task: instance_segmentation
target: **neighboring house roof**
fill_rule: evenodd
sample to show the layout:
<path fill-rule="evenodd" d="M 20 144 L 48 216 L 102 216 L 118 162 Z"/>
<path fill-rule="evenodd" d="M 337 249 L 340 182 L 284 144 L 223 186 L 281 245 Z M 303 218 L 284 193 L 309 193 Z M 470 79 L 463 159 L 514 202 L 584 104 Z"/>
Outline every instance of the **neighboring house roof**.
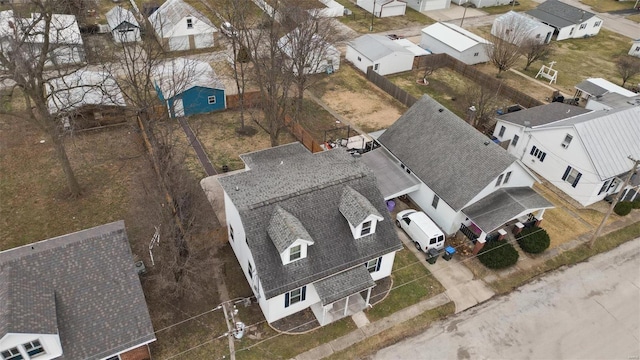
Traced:
<path fill-rule="evenodd" d="M 553 102 L 548 104 L 533 107 L 510 113 L 497 117 L 498 120 L 509 122 L 515 124 L 534 128 L 546 124 L 591 112 L 589 110 L 576 106 L 566 104 L 559 102 Z M 526 121 L 529 124 L 525 125 Z"/>
<path fill-rule="evenodd" d="M 162 63 L 153 71 L 156 83 L 160 88 L 165 99 L 169 99 L 194 87 L 203 87 L 224 90 L 224 86 L 209 63 L 199 60 L 184 58 L 175 58 Z"/>
<path fill-rule="evenodd" d="M 48 107 L 51 114 L 55 114 L 59 112 L 72 112 L 86 105 L 117 106 L 126 107 L 124 97 L 114 78 L 110 74 L 105 71 L 93 71 L 85 69 L 81 69 L 66 76 L 50 80 L 47 87 Z"/>
<path fill-rule="evenodd" d="M 484 188 L 517 159 L 429 96 L 424 95 L 390 127 L 377 140 L 406 166 L 444 201 L 457 212 L 465 206 Z"/>
<path fill-rule="evenodd" d="M 427 55 L 431 54 L 431 52 L 422 48 L 416 44 L 407 39 L 402 38 L 404 39 L 399 39 L 393 40 L 395 43 L 403 47 L 408 50 L 414 54 L 414 56 L 420 56 Z"/>
<path fill-rule="evenodd" d="M 18 26 L 20 29 L 34 24 L 32 31 L 33 35 L 25 37 L 25 42 L 36 43 L 43 43 L 46 21 L 37 13 L 32 13 L 30 18 L 23 18 L 15 17 L 12 10 L 0 11 L 0 37 L 9 36 L 14 36 L 14 32 L 12 28 Z M 49 43 L 54 44 L 83 45 L 83 42 L 75 15 L 61 14 L 52 14 L 51 18 L 49 36 Z"/>
<path fill-rule="evenodd" d="M 402 248 L 392 220 L 376 184 L 376 179 L 364 163 L 340 149 L 312 154 L 298 142 L 248 154 L 241 155 L 248 171 L 216 177 L 225 192 L 238 210 L 261 283 L 267 299 L 311 283 L 334 276 L 355 267 L 361 267 L 367 261 Z M 306 257 L 283 266 L 280 254 L 266 230 L 278 206 L 297 218 L 315 243 L 308 247 Z M 365 197 L 383 218 L 378 224 L 374 233 L 355 240 L 347 221 L 338 208 L 347 185 Z"/>
<path fill-rule="evenodd" d="M 422 29 L 422 32 L 446 44 L 457 51 L 462 52 L 470 48 L 479 44 L 491 44 L 489 41 L 456 25 L 447 23 L 438 22 Z"/>
<path fill-rule="evenodd" d="M 0 338 L 9 333 L 44 334 L 58 334 L 62 345 L 63 355 L 60 359 L 102 359 L 139 345 L 154 341 L 155 337 L 144 295 L 135 267 L 123 220 L 61 236 L 0 252 L 0 334 Z"/>
<path fill-rule="evenodd" d="M 157 34 L 161 34 L 164 38 L 173 36 L 176 29 L 182 19 L 189 16 L 196 18 L 202 22 L 205 26 L 199 29 L 201 33 L 212 33 L 218 31 L 211 21 L 204 15 L 196 10 L 195 8 L 181 0 L 168 0 L 149 16 L 149 20 Z"/>
<path fill-rule="evenodd" d="M 592 96 L 601 96 L 608 93 L 616 93 L 628 97 L 632 97 L 637 96 L 637 94 L 622 87 L 608 81 L 602 78 L 589 78 L 575 86 L 575 88 L 584 92 Z"/>
<path fill-rule="evenodd" d="M 589 102 L 594 101 L 597 103 L 602 104 L 608 106 L 612 108 L 616 108 L 625 107 L 629 105 L 640 105 L 640 93 L 633 97 L 628 97 L 621 95 L 617 93 L 607 93 L 603 95 L 596 98 L 593 97 L 588 100 Z M 586 105 L 589 106 L 589 104 Z"/>
<path fill-rule="evenodd" d="M 107 12 L 105 16 L 110 29 L 113 30 L 117 28 L 121 23 L 126 22 L 136 27 L 140 27 L 133 13 L 130 11 L 119 6 L 116 6 Z"/>
<path fill-rule="evenodd" d="M 548 0 L 536 6 L 537 8 L 527 11 L 526 13 L 554 27 L 559 28 L 579 24 L 595 16 L 595 14 L 567 4 L 557 0 Z"/>
<path fill-rule="evenodd" d="M 531 209 L 539 209 L 554 208 L 552 204 L 529 187 L 518 187 L 516 188 L 502 188 L 495 191 L 478 201 L 463 209 L 463 213 L 467 216 L 479 227 L 484 231 L 490 233 L 500 227 L 513 218 L 514 214 L 522 214 Z"/>
<path fill-rule="evenodd" d="M 547 28 L 552 29 L 549 25 L 544 24 L 538 20 L 525 15 L 523 13 L 519 13 L 512 11 L 511 11 L 499 16 L 494 20 L 494 24 L 503 24 L 509 26 L 514 26 L 520 31 L 531 32 L 538 28 L 542 26 Z"/>
<path fill-rule="evenodd" d="M 372 34 L 368 34 L 359 37 L 351 41 L 349 44 L 353 49 L 357 51 L 371 61 L 375 61 L 397 52 L 398 53 L 409 54 L 413 55 L 413 53 L 394 41 L 385 36 Z"/>
<path fill-rule="evenodd" d="M 627 156 L 631 156 L 636 159 L 640 158 L 640 110 L 640 106 L 630 106 L 618 109 L 593 111 L 582 115 L 541 126 L 540 129 L 546 129 L 566 127 L 574 127 L 596 171 L 603 180 L 626 173 L 630 170 L 632 163 Z"/>

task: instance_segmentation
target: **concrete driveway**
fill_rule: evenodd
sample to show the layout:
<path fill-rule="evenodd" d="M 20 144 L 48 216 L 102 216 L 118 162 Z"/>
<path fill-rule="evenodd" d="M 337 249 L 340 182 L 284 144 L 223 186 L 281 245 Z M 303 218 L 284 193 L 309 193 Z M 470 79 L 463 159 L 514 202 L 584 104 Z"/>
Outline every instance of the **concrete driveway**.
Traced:
<path fill-rule="evenodd" d="M 479 306 L 435 324 L 424 333 L 377 352 L 372 359 L 563 359 L 639 359 L 640 352 L 640 238 L 626 243 L 607 253 L 592 257 L 589 261 L 556 271 L 529 284 L 506 296 L 491 300 Z"/>

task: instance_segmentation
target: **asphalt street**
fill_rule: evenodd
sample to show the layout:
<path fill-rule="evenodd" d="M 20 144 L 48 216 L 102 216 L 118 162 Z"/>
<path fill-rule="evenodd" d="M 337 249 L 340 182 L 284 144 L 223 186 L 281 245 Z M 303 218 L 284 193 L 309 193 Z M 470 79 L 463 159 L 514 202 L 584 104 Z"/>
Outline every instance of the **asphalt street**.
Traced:
<path fill-rule="evenodd" d="M 506 296 L 500 297 L 434 324 L 425 332 L 379 351 L 374 355 L 372 359 L 640 359 L 640 237 L 607 253 L 598 255 L 585 262 L 550 273 Z"/>

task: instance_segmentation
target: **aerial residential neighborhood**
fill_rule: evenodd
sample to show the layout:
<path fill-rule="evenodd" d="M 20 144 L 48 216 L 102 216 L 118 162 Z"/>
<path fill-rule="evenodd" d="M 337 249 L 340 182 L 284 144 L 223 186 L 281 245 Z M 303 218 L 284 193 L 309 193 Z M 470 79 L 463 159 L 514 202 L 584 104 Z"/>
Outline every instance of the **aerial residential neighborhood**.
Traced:
<path fill-rule="evenodd" d="M 212 359 L 620 358 L 638 358 L 640 217 L 640 8 L 632 1 L 598 0 L 422 0 L 418 1 L 316 0 L 0 0 L 0 352 L 0 360 L 59 359 L 139 360 Z"/>

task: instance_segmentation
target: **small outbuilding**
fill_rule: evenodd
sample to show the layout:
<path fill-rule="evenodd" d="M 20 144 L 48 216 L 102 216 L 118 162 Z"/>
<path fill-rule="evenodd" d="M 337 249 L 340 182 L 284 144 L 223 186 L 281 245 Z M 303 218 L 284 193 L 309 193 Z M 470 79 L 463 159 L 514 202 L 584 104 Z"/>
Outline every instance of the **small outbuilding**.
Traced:
<path fill-rule="evenodd" d="M 493 45 L 489 41 L 454 24 L 438 22 L 422 29 L 422 34 L 420 46 L 432 53 L 445 53 L 466 64 L 471 65 L 488 62 L 489 58 L 485 47 Z"/>
<path fill-rule="evenodd" d="M 110 32 L 111 32 L 115 42 L 119 43 L 128 42 L 136 42 L 141 40 L 140 31 L 140 26 L 132 12 L 120 6 L 116 6 L 106 13 L 106 18 Z"/>
<path fill-rule="evenodd" d="M 465 4 L 473 4 L 473 7 L 478 8 L 490 7 L 495 6 L 500 6 L 510 4 L 511 0 L 453 0 L 452 2 L 460 6 L 465 6 Z"/>
<path fill-rule="evenodd" d="M 347 46 L 345 58 L 366 74 L 368 66 L 372 66 L 374 71 L 381 75 L 387 75 L 411 70 L 413 67 L 414 53 L 385 36 L 379 35 L 368 34 L 359 37 L 350 42 Z"/>
<path fill-rule="evenodd" d="M 584 38 L 597 35 L 602 26 L 603 20 L 592 13 L 556 0 L 547 0 L 534 9 L 527 11 L 527 14 L 539 20 L 543 23 L 549 25 L 555 29 L 556 41 L 573 38 Z"/>
<path fill-rule="evenodd" d="M 550 42 L 554 32 L 554 28 L 526 15 L 512 11 L 506 13 L 497 17 L 494 21 L 491 31 L 492 35 L 518 45 L 530 41 L 534 41 L 539 44 L 545 44 Z"/>
<path fill-rule="evenodd" d="M 206 48 L 214 47 L 214 36 L 218 31 L 217 27 L 203 14 L 197 11 L 195 8 L 181 0 L 168 0 L 149 16 L 149 21 L 153 27 L 157 38 L 161 43 L 164 49 L 171 51 L 188 50 Z"/>
<path fill-rule="evenodd" d="M 154 72 L 155 77 L 154 81 L 155 89 L 159 98 L 165 105 L 170 117 L 174 118 L 222 110 L 226 108 L 225 88 L 222 82 L 217 76 L 212 67 L 206 62 L 193 59 L 181 58 L 174 58 L 157 67 Z"/>
<path fill-rule="evenodd" d="M 451 0 L 411 0 L 407 2 L 407 6 L 419 12 L 437 10 L 445 9 L 449 8 L 451 4 Z"/>
<path fill-rule="evenodd" d="M 357 0 L 357 5 L 377 17 L 383 18 L 384 17 L 401 16 L 405 15 L 407 5 L 407 1 L 397 0 Z"/>
<path fill-rule="evenodd" d="M 640 39 L 635 39 L 637 40 L 634 40 L 628 54 L 633 56 L 640 57 Z"/>

